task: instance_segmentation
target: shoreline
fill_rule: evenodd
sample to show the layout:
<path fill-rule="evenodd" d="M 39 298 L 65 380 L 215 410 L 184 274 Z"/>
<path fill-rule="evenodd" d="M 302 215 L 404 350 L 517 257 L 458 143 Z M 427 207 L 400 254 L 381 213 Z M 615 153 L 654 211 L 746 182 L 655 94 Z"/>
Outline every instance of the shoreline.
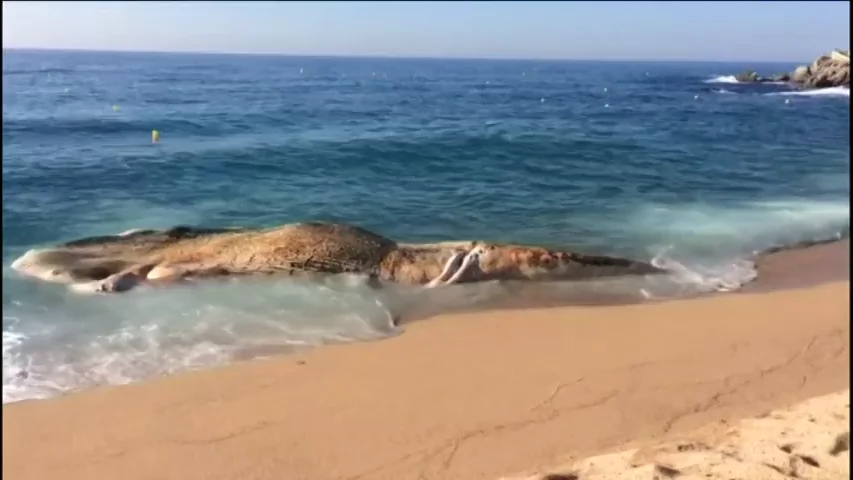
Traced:
<path fill-rule="evenodd" d="M 349 343 L 208 370 L 182 373 L 124 386 L 104 387 L 46 400 L 16 402 L 4 405 L 4 475 L 18 479 L 64 477 L 70 479 L 109 478 L 120 474 L 130 478 L 385 479 L 493 479 L 519 472 L 540 470 L 564 463 L 566 458 L 611 451 L 655 439 L 669 439 L 712 422 L 728 421 L 849 387 L 849 281 L 797 289 L 612 307 L 571 307 L 450 314 L 408 325 L 406 334 L 375 342 Z"/>
<path fill-rule="evenodd" d="M 800 242 L 792 245 L 772 248 L 754 255 L 757 277 L 736 290 L 728 292 L 710 292 L 657 300 L 643 300 L 634 295 L 593 294 L 581 302 L 574 298 L 569 301 L 558 299 L 543 292 L 540 285 L 518 285 L 512 295 L 491 300 L 483 304 L 421 314 L 417 312 L 399 315 L 398 325 L 405 326 L 441 315 L 472 314 L 514 310 L 584 307 L 615 307 L 632 305 L 653 304 L 747 293 L 766 293 L 813 287 L 849 279 L 850 239 L 846 237 L 814 241 Z"/>
<path fill-rule="evenodd" d="M 739 292 L 768 292 L 810 287 L 832 282 L 849 279 L 850 245 L 849 237 L 840 239 L 815 242 L 807 242 L 784 248 L 774 249 L 758 256 L 756 263 L 758 274 L 756 280 L 744 286 Z"/>
<path fill-rule="evenodd" d="M 474 305 L 455 306 L 424 304 L 397 314 L 392 311 L 394 330 L 377 338 L 335 341 L 303 348 L 275 345 L 257 345 L 236 351 L 230 361 L 222 365 L 182 370 L 182 372 L 195 372 L 252 361 L 273 359 L 283 356 L 290 356 L 314 350 L 352 343 L 373 343 L 406 334 L 410 325 L 446 315 L 484 315 L 503 312 L 523 312 L 530 309 L 545 310 L 558 310 L 568 308 L 607 308 L 628 306 L 661 304 L 678 301 L 729 296 L 733 294 L 766 293 L 811 287 L 849 279 L 849 237 L 803 242 L 769 249 L 754 256 L 759 276 L 735 291 L 697 293 L 675 297 L 650 300 L 642 299 L 640 295 L 604 293 L 589 290 L 582 292 L 584 296 L 579 302 L 578 292 L 570 292 L 571 299 L 558 298 L 564 291 L 548 291 L 548 284 L 522 283 L 512 285 L 505 294 Z M 91 387 L 60 392 L 49 398 L 59 398 L 87 391 Z M 133 380 L 130 384 L 150 381 L 169 373 Z M 45 398 L 15 399 L 7 404 Z"/>

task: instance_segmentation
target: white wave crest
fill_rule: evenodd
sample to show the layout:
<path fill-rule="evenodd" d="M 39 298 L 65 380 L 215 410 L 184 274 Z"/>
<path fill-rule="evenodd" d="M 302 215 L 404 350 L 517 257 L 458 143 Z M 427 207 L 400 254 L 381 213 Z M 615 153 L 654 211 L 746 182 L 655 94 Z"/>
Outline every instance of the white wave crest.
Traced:
<path fill-rule="evenodd" d="M 734 75 L 727 75 L 723 76 L 716 76 L 712 78 L 704 80 L 704 83 L 717 83 L 732 84 L 736 84 L 740 83 Z"/>
<path fill-rule="evenodd" d="M 849 228 L 850 207 L 847 201 L 780 201 L 749 202 L 725 207 L 707 204 L 663 205 L 646 205 L 632 212 L 624 224 L 637 241 L 652 246 L 653 264 L 674 272 L 665 279 L 650 279 L 657 287 L 657 292 L 673 292 L 671 282 L 679 285 L 679 294 L 734 290 L 751 281 L 758 275 L 752 257 L 770 246 L 791 245 L 801 241 L 834 238 Z M 654 292 L 655 288 L 645 289 Z M 660 298 L 660 294 L 651 297 Z"/>
<path fill-rule="evenodd" d="M 683 294 L 689 291 L 696 293 L 717 292 L 728 292 L 737 290 L 753 280 L 757 277 L 757 272 L 754 262 L 743 258 L 729 258 L 723 261 L 717 261 L 711 264 L 704 264 L 700 262 L 691 262 L 690 266 L 666 255 L 671 246 L 663 250 L 650 261 L 652 265 L 670 272 L 667 279 L 680 287 L 678 294 Z M 661 299 L 666 298 L 650 294 L 650 289 L 646 289 L 648 299 Z"/>
<path fill-rule="evenodd" d="M 735 92 L 728 90 L 724 88 L 721 88 L 717 90 L 714 90 L 714 93 L 727 95 L 732 94 L 737 94 L 737 92 Z"/>
<path fill-rule="evenodd" d="M 770 96 L 833 96 L 850 97 L 850 89 L 846 87 L 830 87 L 828 88 L 798 91 L 775 92 L 764 94 Z"/>

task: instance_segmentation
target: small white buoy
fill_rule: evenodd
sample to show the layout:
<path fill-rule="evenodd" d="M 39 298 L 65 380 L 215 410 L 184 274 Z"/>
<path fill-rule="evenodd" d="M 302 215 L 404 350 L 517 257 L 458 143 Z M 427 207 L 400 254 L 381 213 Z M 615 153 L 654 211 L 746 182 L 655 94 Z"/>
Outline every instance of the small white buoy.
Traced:
<path fill-rule="evenodd" d="M 540 103 L 544 103 L 545 101 L 545 99 L 544 98 L 540 98 Z"/>
<path fill-rule="evenodd" d="M 698 94 L 697 96 L 696 94 L 694 97 L 695 100 L 699 98 Z"/>
<path fill-rule="evenodd" d="M 604 92 L 607 92 L 608 90 L 608 89 L 606 86 L 604 89 Z"/>
<path fill-rule="evenodd" d="M 120 108 L 118 105 L 113 105 L 113 110 L 117 112 L 121 109 Z"/>
<path fill-rule="evenodd" d="M 304 72 L 304 69 L 302 68 L 300 68 L 299 72 L 300 74 Z"/>
<path fill-rule="evenodd" d="M 522 76 L 526 76 L 526 72 L 522 72 Z"/>
<path fill-rule="evenodd" d="M 783 103 L 788 104 L 790 103 L 790 100 L 789 99 L 785 99 L 785 102 Z"/>
<path fill-rule="evenodd" d="M 604 106 L 605 108 L 609 108 L 609 104 L 605 104 Z"/>
<path fill-rule="evenodd" d="M 70 88 L 65 88 L 64 91 L 66 93 L 70 92 Z"/>
<path fill-rule="evenodd" d="M 488 84 L 486 85 L 490 84 L 490 81 L 486 80 L 488 81 L 485 81 L 485 84 Z"/>

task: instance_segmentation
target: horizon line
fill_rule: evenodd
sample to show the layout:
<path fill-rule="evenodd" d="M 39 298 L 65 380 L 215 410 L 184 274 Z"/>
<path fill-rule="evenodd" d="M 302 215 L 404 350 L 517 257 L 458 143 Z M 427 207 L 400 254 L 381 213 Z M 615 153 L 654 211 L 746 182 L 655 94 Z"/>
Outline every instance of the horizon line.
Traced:
<path fill-rule="evenodd" d="M 193 51 L 177 50 L 173 51 L 118 49 L 90 49 L 51 47 L 4 47 L 2 52 L 14 51 L 59 52 L 76 53 L 117 53 L 140 54 L 181 55 L 224 56 L 292 57 L 303 58 L 381 59 L 388 60 L 432 60 L 455 61 L 485 61 L 572 62 L 618 62 L 657 63 L 790 63 L 795 64 L 803 61 L 789 60 L 728 60 L 722 59 L 708 60 L 686 59 L 652 59 L 604 58 L 534 57 L 521 58 L 513 57 L 446 57 L 427 55 L 420 55 L 370 54 L 337 54 L 319 53 L 315 54 L 270 52 L 230 52 L 208 51 Z"/>

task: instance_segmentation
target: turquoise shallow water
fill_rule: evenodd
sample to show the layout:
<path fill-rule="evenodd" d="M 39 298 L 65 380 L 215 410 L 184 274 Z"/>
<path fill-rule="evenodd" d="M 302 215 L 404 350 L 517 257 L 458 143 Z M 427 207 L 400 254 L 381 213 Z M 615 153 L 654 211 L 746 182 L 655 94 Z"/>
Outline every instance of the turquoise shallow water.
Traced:
<path fill-rule="evenodd" d="M 801 94 L 781 85 L 738 85 L 726 76 L 749 67 L 768 72 L 791 70 L 794 65 L 423 60 L 3 51 L 3 309 L 4 401 L 45 397 L 98 384 L 126 382 L 189 368 L 202 368 L 260 354 L 354 339 L 378 338 L 396 332 L 390 321 L 394 315 L 476 305 L 515 294 L 512 286 L 488 284 L 427 293 L 407 290 L 371 291 L 349 278 L 330 279 L 323 284 L 275 280 L 229 282 L 163 291 L 141 290 L 118 296 L 80 296 L 59 285 L 36 284 L 8 269 L 10 263 L 29 248 L 87 236 L 178 225 L 271 225 L 310 219 L 355 223 L 399 240 L 424 241 L 474 238 L 569 247 L 584 251 L 679 263 L 679 276 L 547 286 L 548 297 L 571 304 L 595 296 L 666 298 L 738 286 L 756 274 L 749 261 L 755 250 L 846 234 L 849 229 L 849 93 L 835 89 Z M 151 130 L 160 130 L 162 142 L 152 145 Z"/>

